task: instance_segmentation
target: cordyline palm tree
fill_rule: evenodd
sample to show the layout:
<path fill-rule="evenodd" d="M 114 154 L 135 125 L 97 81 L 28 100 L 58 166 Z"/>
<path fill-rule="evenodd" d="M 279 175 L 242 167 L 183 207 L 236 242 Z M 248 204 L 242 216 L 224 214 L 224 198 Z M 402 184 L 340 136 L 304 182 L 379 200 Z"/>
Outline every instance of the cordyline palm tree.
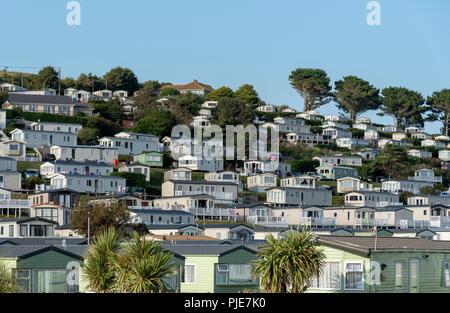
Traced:
<path fill-rule="evenodd" d="M 266 292 L 281 293 L 285 293 L 289 291 L 293 293 L 304 293 L 311 284 L 312 278 L 320 275 L 321 269 L 324 262 L 325 256 L 322 251 L 318 248 L 318 242 L 313 238 L 313 233 L 305 228 L 295 231 L 291 230 L 285 239 L 276 239 L 273 235 L 269 235 L 266 239 L 268 243 L 263 247 L 258 260 L 253 263 L 252 273 L 260 279 L 262 289 Z"/>
<path fill-rule="evenodd" d="M 114 289 L 116 277 L 115 262 L 118 253 L 121 247 L 122 239 L 120 233 L 113 228 L 109 228 L 99 234 L 95 239 L 92 246 L 88 250 L 84 262 L 82 266 L 84 270 L 83 276 L 87 279 L 90 290 L 97 292 L 110 292 Z"/>
<path fill-rule="evenodd" d="M 5 293 L 17 293 L 21 291 L 19 287 L 16 282 L 16 280 L 13 274 L 7 269 L 6 265 L 2 262 L 0 262 L 0 294 Z"/>
<path fill-rule="evenodd" d="M 133 232 L 133 241 L 123 244 L 123 239 L 119 232 L 113 228 L 109 228 L 96 237 L 93 244 L 88 251 L 83 266 L 84 271 L 83 275 L 87 278 L 90 289 L 95 292 L 124 292 L 137 293 L 166 292 L 167 288 L 163 280 L 163 278 L 172 274 L 174 269 L 170 262 L 173 255 L 164 251 L 159 242 L 142 240 L 137 232 Z"/>
<path fill-rule="evenodd" d="M 118 292 L 142 293 L 167 292 L 167 288 L 162 278 L 173 274 L 174 267 L 171 265 L 170 261 L 173 255 L 164 251 L 159 242 L 151 240 L 141 239 L 138 233 L 133 232 L 133 241 L 128 243 L 124 250 L 119 253 L 115 263 L 117 270 L 117 280 L 116 284 Z"/>

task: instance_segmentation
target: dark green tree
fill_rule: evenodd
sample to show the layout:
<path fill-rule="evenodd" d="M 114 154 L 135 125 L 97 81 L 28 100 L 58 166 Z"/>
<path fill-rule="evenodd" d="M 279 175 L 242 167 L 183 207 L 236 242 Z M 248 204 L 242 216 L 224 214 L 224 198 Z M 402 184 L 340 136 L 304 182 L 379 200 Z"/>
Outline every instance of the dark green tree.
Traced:
<path fill-rule="evenodd" d="M 443 89 L 443 90 L 435 92 L 427 98 L 427 108 L 429 109 L 430 113 L 427 118 L 428 121 L 441 121 L 443 124 L 442 133 L 447 136 L 450 135 L 449 131 L 450 123 L 450 89 Z"/>
<path fill-rule="evenodd" d="M 0 109 L 1 107 L 8 99 L 8 92 L 6 91 L 0 91 Z"/>
<path fill-rule="evenodd" d="M 89 231 L 91 236 L 94 237 L 110 227 L 121 230 L 123 226 L 127 224 L 129 221 L 130 214 L 125 201 L 113 201 L 109 203 L 100 202 L 92 203 L 86 200 L 82 200 L 79 204 L 73 211 L 71 222 L 73 229 L 79 234 L 87 237 L 88 231 L 88 213 L 89 215 Z"/>
<path fill-rule="evenodd" d="M 170 136 L 172 128 L 177 124 L 173 115 L 170 111 L 153 108 L 147 112 L 144 118 L 138 120 L 136 127 L 134 129 L 135 132 L 150 134 L 163 137 L 166 136 Z"/>
<path fill-rule="evenodd" d="M 230 97 L 234 97 L 234 93 L 232 89 L 228 87 L 224 86 L 223 86 L 207 94 L 206 99 L 206 100 L 213 101 L 218 101 L 222 98 Z"/>
<path fill-rule="evenodd" d="M 126 179 L 126 186 L 129 187 L 139 187 L 146 188 L 147 186 L 146 179 L 145 175 L 140 173 L 126 172 L 115 172 L 110 175 L 114 176 L 118 176 Z"/>
<path fill-rule="evenodd" d="M 246 125 L 253 121 L 254 116 L 248 108 L 244 103 L 234 98 L 221 98 L 218 103 L 215 113 L 219 125 L 223 126 L 228 125 Z"/>
<path fill-rule="evenodd" d="M 139 85 L 138 80 L 133 71 L 128 68 L 116 67 L 111 70 L 107 73 L 103 77 L 109 89 L 113 91 L 122 90 L 128 91 L 130 97 L 135 91 L 139 90 Z"/>
<path fill-rule="evenodd" d="M 39 71 L 36 82 L 35 89 L 49 88 L 58 89 L 59 75 L 57 71 L 52 66 L 48 66 Z"/>
<path fill-rule="evenodd" d="M 244 84 L 236 90 L 235 95 L 235 97 L 244 103 L 247 104 L 251 105 L 256 104 L 259 102 L 259 97 L 253 86 L 248 84 Z"/>
<path fill-rule="evenodd" d="M 323 105 L 329 103 L 333 99 L 333 95 L 331 92 L 332 88 L 330 85 L 330 79 L 327 75 L 326 72 L 320 69 L 303 68 L 299 68 L 291 72 L 289 79 L 292 87 L 298 91 L 300 95 L 304 100 L 304 111 L 313 110 Z"/>
<path fill-rule="evenodd" d="M 95 145 L 98 143 L 97 140 L 100 134 L 99 130 L 85 127 L 83 127 L 78 133 L 77 138 L 78 136 L 78 144 L 81 145 Z"/>
<path fill-rule="evenodd" d="M 160 97 L 173 96 L 180 95 L 180 93 L 177 89 L 169 87 L 163 88 L 159 95 Z"/>
<path fill-rule="evenodd" d="M 152 92 L 156 92 L 162 85 L 156 80 L 151 80 L 144 82 L 142 85 L 142 89 L 145 90 Z"/>
<path fill-rule="evenodd" d="M 402 147 L 394 145 L 388 144 L 383 149 L 380 153 L 376 160 L 376 169 L 383 173 L 390 178 L 401 178 L 409 166 L 408 167 L 409 160 L 408 155 Z"/>
<path fill-rule="evenodd" d="M 335 100 L 338 104 L 338 108 L 350 114 L 350 119 L 354 122 L 359 115 L 369 110 L 375 110 L 379 108 L 381 104 L 381 100 L 379 94 L 379 89 L 377 89 L 371 85 L 366 81 L 355 76 L 347 76 L 335 83 Z"/>
<path fill-rule="evenodd" d="M 395 121 L 395 126 L 402 127 L 415 126 L 424 127 L 424 121 L 421 115 L 427 110 L 424 106 L 425 100 L 423 96 L 418 92 L 401 87 L 389 87 L 382 90 L 382 105 L 381 110 L 383 111 L 383 115 L 389 115 L 393 117 Z"/>

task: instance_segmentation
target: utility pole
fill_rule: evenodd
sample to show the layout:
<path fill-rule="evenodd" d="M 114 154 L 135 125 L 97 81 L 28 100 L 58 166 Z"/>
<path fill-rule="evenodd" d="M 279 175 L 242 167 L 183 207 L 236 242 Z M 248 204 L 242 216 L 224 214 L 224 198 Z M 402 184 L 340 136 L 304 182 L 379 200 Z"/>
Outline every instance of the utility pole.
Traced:
<path fill-rule="evenodd" d="M 61 95 L 61 67 L 59 67 L 59 80 L 58 85 L 59 83 L 58 89 L 60 97 Z"/>
<path fill-rule="evenodd" d="M 90 213 L 92 212 L 88 211 L 88 245 L 90 245 Z"/>

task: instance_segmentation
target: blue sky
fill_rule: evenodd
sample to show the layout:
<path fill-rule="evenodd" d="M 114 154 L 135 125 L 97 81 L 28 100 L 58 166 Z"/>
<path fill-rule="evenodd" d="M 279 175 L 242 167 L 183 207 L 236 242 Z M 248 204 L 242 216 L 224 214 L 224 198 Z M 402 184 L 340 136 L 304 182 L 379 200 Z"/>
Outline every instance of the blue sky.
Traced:
<path fill-rule="evenodd" d="M 68 0 L 16 0 L 2 2 L 0 65 L 19 66 L 61 66 L 63 75 L 75 77 L 84 72 L 102 75 L 115 66 L 130 67 L 142 82 L 148 80 L 168 81 L 177 84 L 187 83 L 195 79 L 217 88 L 224 85 L 235 89 L 245 83 L 253 84 L 263 100 L 276 105 L 288 105 L 298 110 L 303 108 L 303 101 L 288 82 L 289 72 L 298 67 L 322 68 L 327 71 L 333 83 L 346 75 L 357 75 L 381 89 L 388 86 L 403 86 L 420 92 L 426 96 L 437 90 L 450 87 L 450 22 L 448 18 L 450 2 L 445 0 L 379 0 L 381 7 L 381 26 L 369 26 L 366 22 L 368 0 L 316 0 L 312 1 L 296 0 L 267 1 L 263 0 L 166 0 L 162 1 L 144 0 L 81 0 L 81 26 L 69 26 L 66 22 Z M 373 111 L 363 115 L 381 123 L 392 123 L 392 119 L 377 117 Z M 428 122 L 425 129 L 433 134 L 439 132 L 441 124 Z M 333 103 L 320 108 L 321 113 L 338 113 Z"/>

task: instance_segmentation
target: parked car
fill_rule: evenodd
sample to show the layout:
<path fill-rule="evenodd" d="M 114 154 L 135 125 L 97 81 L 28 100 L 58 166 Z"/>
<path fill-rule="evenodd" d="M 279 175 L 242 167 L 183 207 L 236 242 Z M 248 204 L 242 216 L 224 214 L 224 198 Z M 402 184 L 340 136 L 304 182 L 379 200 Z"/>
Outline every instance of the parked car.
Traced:
<path fill-rule="evenodd" d="M 45 160 L 43 161 L 55 161 L 56 159 L 55 155 L 53 154 L 47 154 L 44 158 Z"/>

